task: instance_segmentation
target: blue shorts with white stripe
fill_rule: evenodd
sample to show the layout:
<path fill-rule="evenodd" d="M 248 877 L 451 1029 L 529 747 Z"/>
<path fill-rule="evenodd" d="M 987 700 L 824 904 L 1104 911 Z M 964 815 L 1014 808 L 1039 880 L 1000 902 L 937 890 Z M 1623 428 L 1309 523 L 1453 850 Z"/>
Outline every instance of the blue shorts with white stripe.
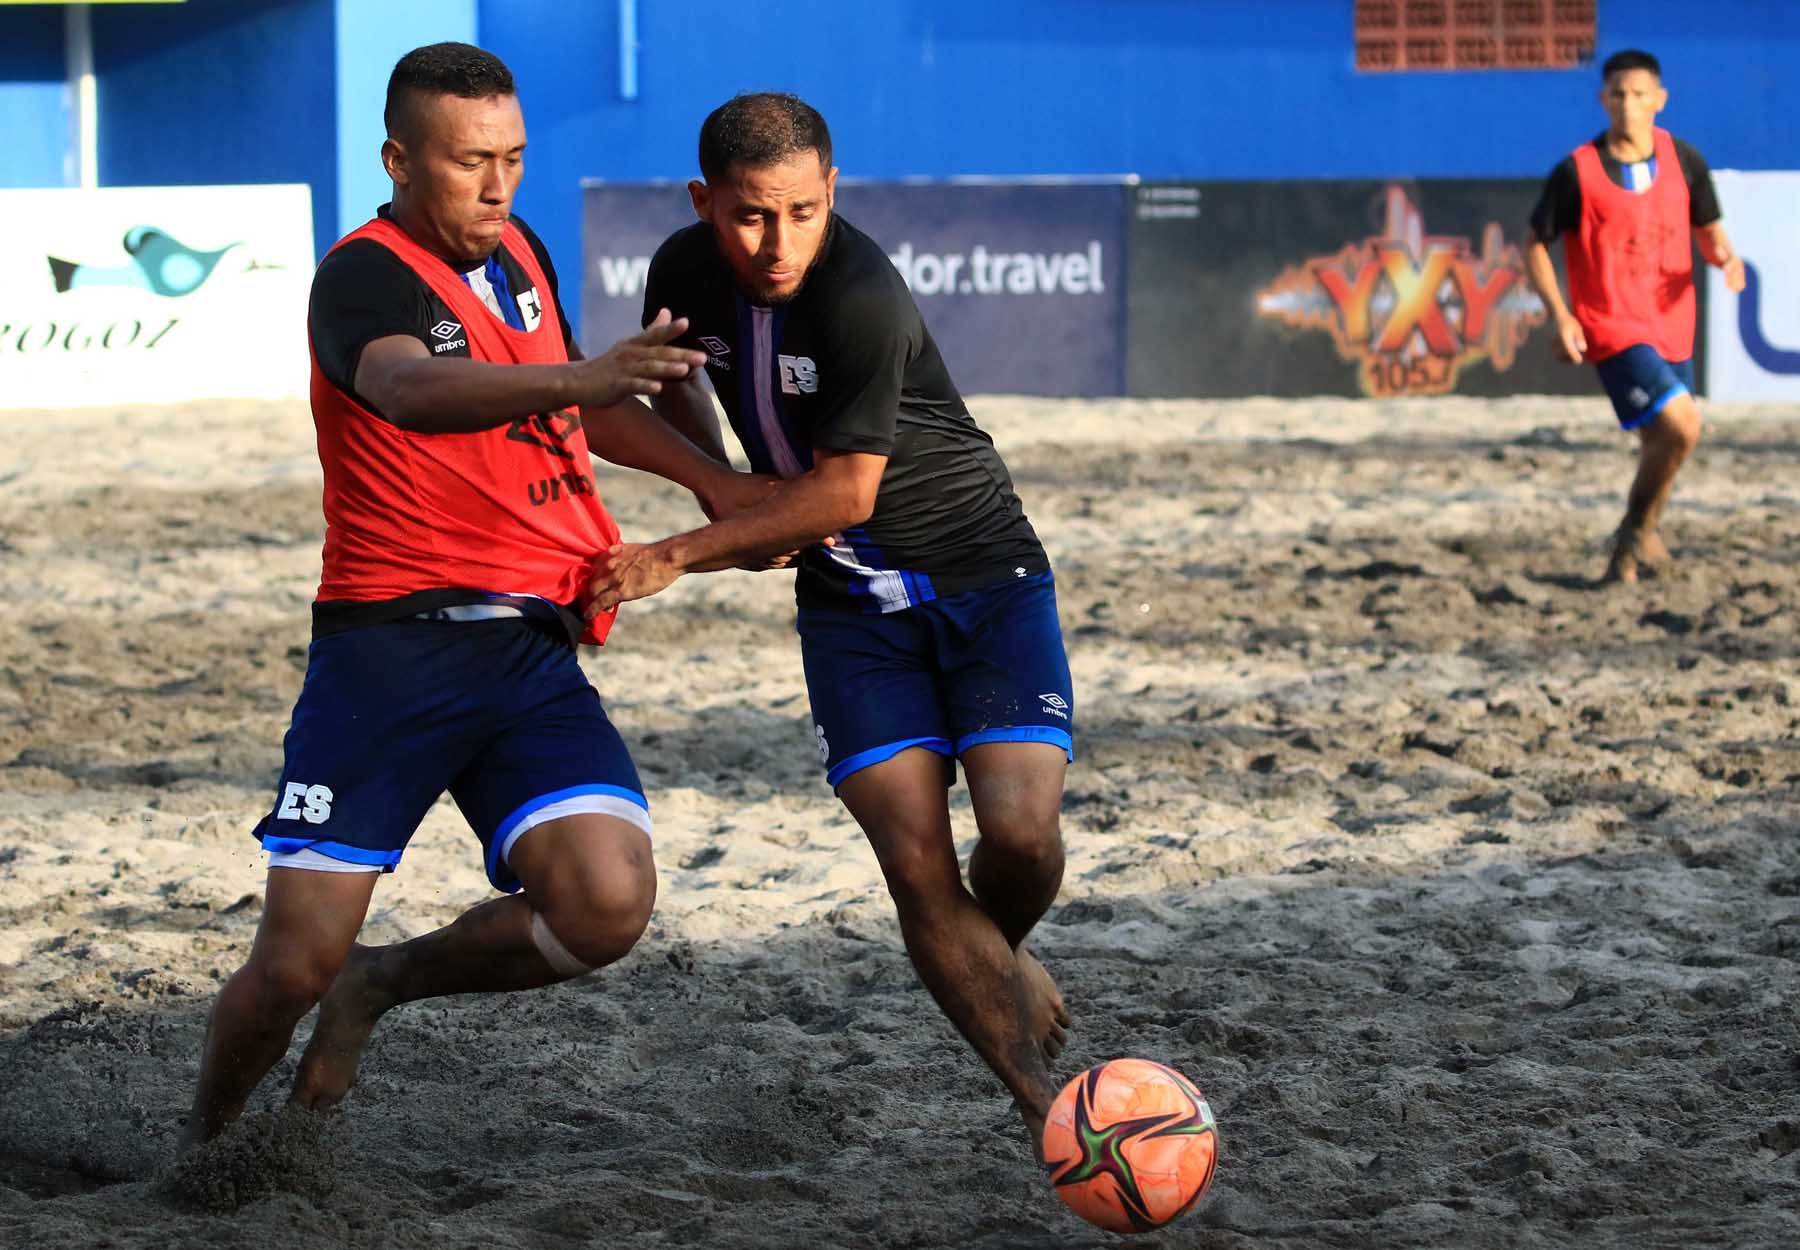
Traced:
<path fill-rule="evenodd" d="M 1048 571 L 878 614 L 802 607 L 797 622 L 818 744 L 830 785 L 915 745 L 952 758 L 983 742 L 1042 741 L 1060 747 L 1073 759 L 1073 690 L 1057 612 L 1053 574 Z"/>

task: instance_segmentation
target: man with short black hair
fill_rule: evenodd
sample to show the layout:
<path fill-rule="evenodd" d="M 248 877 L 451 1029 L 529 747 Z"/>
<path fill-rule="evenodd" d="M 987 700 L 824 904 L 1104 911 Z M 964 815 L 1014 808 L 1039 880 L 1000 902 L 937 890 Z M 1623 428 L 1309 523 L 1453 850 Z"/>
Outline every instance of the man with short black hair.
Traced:
<path fill-rule="evenodd" d="M 428 996 L 527 989 L 567 980 L 624 956 L 645 929 L 656 891 L 647 803 L 630 755 L 576 661 L 576 642 L 602 643 L 613 616 L 580 612 L 591 560 L 619 538 L 595 488 L 588 451 L 679 481 L 716 512 L 738 508 L 767 488 L 699 453 L 634 398 L 685 378 L 705 357 L 670 344 L 687 326 L 665 314 L 597 359 L 581 360 L 562 312 L 551 258 L 510 206 L 522 173 L 526 134 L 510 71 L 489 52 L 452 42 L 405 55 L 390 78 L 382 159 L 393 184 L 393 202 L 331 250 L 315 276 L 309 314 L 313 410 L 324 477 L 325 544 L 309 659 L 274 804 L 255 831 L 270 860 L 264 911 L 248 962 L 223 986 L 211 1016 L 187 1141 L 209 1139 L 239 1114 L 260 1079 L 284 1054 L 300 1017 L 325 998 L 290 1096 L 296 1106 L 325 1110 L 344 1098 L 376 1020 L 391 1007 Z M 443 929 L 388 948 L 353 946 L 380 873 L 395 869 L 418 822 L 447 789 L 480 839 L 488 879 L 507 896 L 480 904 Z"/>
<path fill-rule="evenodd" d="M 1657 59 L 1645 51 L 1627 50 L 1608 58 L 1602 69 L 1601 103 L 1609 117 L 1609 128 L 1554 167 L 1530 219 L 1534 239 L 1527 251 L 1527 272 L 1555 318 L 1559 351 L 1573 361 L 1593 360 L 1623 429 L 1637 431 L 1641 446 L 1639 464 L 1607 569 L 1607 580 L 1628 583 L 1659 570 L 1670 558 L 1658 528 L 1677 473 L 1697 444 L 1701 429 L 1692 364 L 1696 308 L 1689 237 L 1690 227 L 1705 261 L 1723 269 L 1728 290 L 1742 290 L 1745 272 L 1726 235 L 1708 167 L 1698 151 L 1654 124 L 1668 99 Z M 1565 305 L 1547 246 L 1562 237 L 1572 300 Z"/>
<path fill-rule="evenodd" d="M 1049 563 L 990 438 L 973 422 L 902 279 L 878 244 L 835 213 L 830 134 L 818 112 L 789 94 L 737 96 L 705 119 L 698 149 L 703 178 L 688 185 L 700 222 L 670 237 L 650 263 L 645 310 L 666 302 L 691 322 L 677 343 L 706 347 L 708 374 L 753 468 L 785 480 L 767 500 L 656 544 L 617 546 L 596 564 L 594 611 L 659 591 L 677 577 L 807 545 L 797 575 L 798 625 L 817 742 L 829 782 L 863 829 L 880 861 L 912 963 L 944 1011 L 1012 1094 L 1037 1152 L 1054 1089 L 1048 1062 L 1062 1049 L 1069 1018 L 1054 981 L 1022 943 L 1057 895 L 1064 865 L 1058 815 L 1072 739 L 1073 696 Z M 655 411 L 722 460 L 725 455 L 710 397 L 690 379 L 653 396 Z M 950 824 L 948 795 L 960 759 L 979 833 L 964 883 Z"/>

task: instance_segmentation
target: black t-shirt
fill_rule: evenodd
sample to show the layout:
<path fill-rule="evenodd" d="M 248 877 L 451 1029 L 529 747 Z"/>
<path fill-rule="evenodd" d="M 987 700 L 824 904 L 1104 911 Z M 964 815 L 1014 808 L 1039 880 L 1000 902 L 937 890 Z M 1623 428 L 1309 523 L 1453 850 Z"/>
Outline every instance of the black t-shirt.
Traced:
<path fill-rule="evenodd" d="M 318 267 L 311 289 L 308 324 L 314 353 L 326 378 L 376 415 L 383 415 L 352 387 L 362 351 L 370 341 L 396 335 L 411 335 L 439 355 L 469 358 L 468 343 L 434 335 L 434 327 L 455 326 L 456 319 L 427 283 L 385 246 L 371 239 L 357 239 L 333 250 Z M 527 330 L 534 328 L 541 313 L 540 298 L 525 270 L 503 245 L 496 254 Z M 560 303 L 556 273 L 543 244 L 520 217 L 510 219 L 525 238 L 545 276 L 563 331 L 564 341 L 573 354 L 570 326 Z M 382 205 L 378 215 L 391 218 L 390 206 Z"/>
<path fill-rule="evenodd" d="M 1529 221 L 1534 237 L 1545 244 L 1552 243 L 1563 234 L 1579 228 L 1582 208 L 1579 175 L 1572 154 L 1558 163 L 1547 178 Z M 1703 227 L 1718 221 L 1722 216 L 1707 163 L 1697 149 L 1678 138 L 1671 136 L 1681 170 L 1689 192 L 1691 226 Z M 1610 154 L 1605 131 L 1593 140 L 1606 174 L 1617 185 L 1629 188 L 1627 165 Z"/>
<path fill-rule="evenodd" d="M 1043 571 L 1049 563 L 1013 489 L 1011 477 L 989 438 L 971 419 L 906 286 L 879 245 L 835 214 L 819 256 L 798 293 L 782 306 L 760 307 L 738 291 L 709 224 L 700 222 L 670 236 L 652 259 L 645 291 L 645 323 L 664 306 L 691 323 L 679 344 L 708 353 L 707 374 L 754 469 L 791 478 L 811 469 L 814 448 L 888 456 L 872 517 L 841 535 L 837 547 L 812 547 L 802 557 L 796 591 L 802 605 L 871 611 L 896 611 L 930 599 Z"/>

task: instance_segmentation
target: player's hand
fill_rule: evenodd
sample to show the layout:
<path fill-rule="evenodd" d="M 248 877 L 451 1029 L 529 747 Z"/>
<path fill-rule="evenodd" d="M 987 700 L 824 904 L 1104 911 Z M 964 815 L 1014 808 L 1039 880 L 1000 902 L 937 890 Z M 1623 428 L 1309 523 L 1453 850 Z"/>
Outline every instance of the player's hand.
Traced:
<path fill-rule="evenodd" d="M 665 308 L 643 332 L 618 342 L 600 356 L 572 365 L 580 372 L 582 392 L 578 398 L 581 406 L 608 407 L 635 395 L 653 395 L 659 393 L 664 382 L 682 380 L 705 365 L 705 353 L 669 345 L 689 328 L 687 318 L 673 318 Z"/>
<path fill-rule="evenodd" d="M 802 551 L 796 550 L 757 560 L 749 560 L 734 566 L 742 571 L 757 572 L 781 570 L 792 566 L 800 557 Z M 833 540 L 825 539 L 823 545 L 829 546 Z"/>
<path fill-rule="evenodd" d="M 665 588 L 678 578 L 682 572 L 657 544 L 617 544 L 599 555 L 590 569 L 589 596 L 582 613 L 588 620 L 625 602 L 650 596 Z"/>
<path fill-rule="evenodd" d="M 1745 266 L 1741 257 L 1733 255 L 1720 266 L 1725 286 L 1728 291 L 1734 293 L 1740 292 L 1745 288 L 1746 282 Z"/>
<path fill-rule="evenodd" d="M 700 507 L 709 520 L 716 521 L 733 515 L 763 502 L 782 484 L 783 479 L 773 475 L 744 473 L 722 468 L 695 492 Z"/>
<path fill-rule="evenodd" d="M 1560 358 L 1579 363 L 1584 360 L 1587 349 L 1585 334 L 1577 320 L 1571 316 L 1558 320 L 1557 329 L 1556 355 Z"/>

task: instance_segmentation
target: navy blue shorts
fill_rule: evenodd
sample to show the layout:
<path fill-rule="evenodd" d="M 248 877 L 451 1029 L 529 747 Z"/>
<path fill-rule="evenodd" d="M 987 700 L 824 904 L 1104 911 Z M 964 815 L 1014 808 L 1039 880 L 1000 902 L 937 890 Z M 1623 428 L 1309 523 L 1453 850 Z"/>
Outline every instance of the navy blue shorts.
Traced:
<path fill-rule="evenodd" d="M 254 831 L 273 859 L 300 865 L 394 869 L 417 826 L 441 794 L 448 791 L 483 844 L 487 875 L 496 888 L 510 892 L 521 886 L 506 862 L 513 841 L 535 825 L 584 811 L 616 816 L 650 832 L 648 809 L 635 765 L 567 642 L 542 623 L 515 619 L 472 622 L 403 621 L 352 629 L 313 640 L 304 684 L 285 741 L 285 762 L 273 808 Z"/>
<path fill-rule="evenodd" d="M 1061 746 L 1072 760 L 1073 694 L 1057 611 L 1053 575 L 1045 572 L 878 615 L 802 608 L 797 623 L 818 745 L 833 788 L 849 775 L 917 745 L 950 757 L 987 742 L 1042 741 Z"/>
<path fill-rule="evenodd" d="M 1681 395 L 1691 395 L 1695 388 L 1692 359 L 1669 363 L 1651 346 L 1640 344 L 1595 363 L 1602 385 L 1611 399 L 1621 428 L 1633 430 L 1650 423 L 1670 401 Z"/>

